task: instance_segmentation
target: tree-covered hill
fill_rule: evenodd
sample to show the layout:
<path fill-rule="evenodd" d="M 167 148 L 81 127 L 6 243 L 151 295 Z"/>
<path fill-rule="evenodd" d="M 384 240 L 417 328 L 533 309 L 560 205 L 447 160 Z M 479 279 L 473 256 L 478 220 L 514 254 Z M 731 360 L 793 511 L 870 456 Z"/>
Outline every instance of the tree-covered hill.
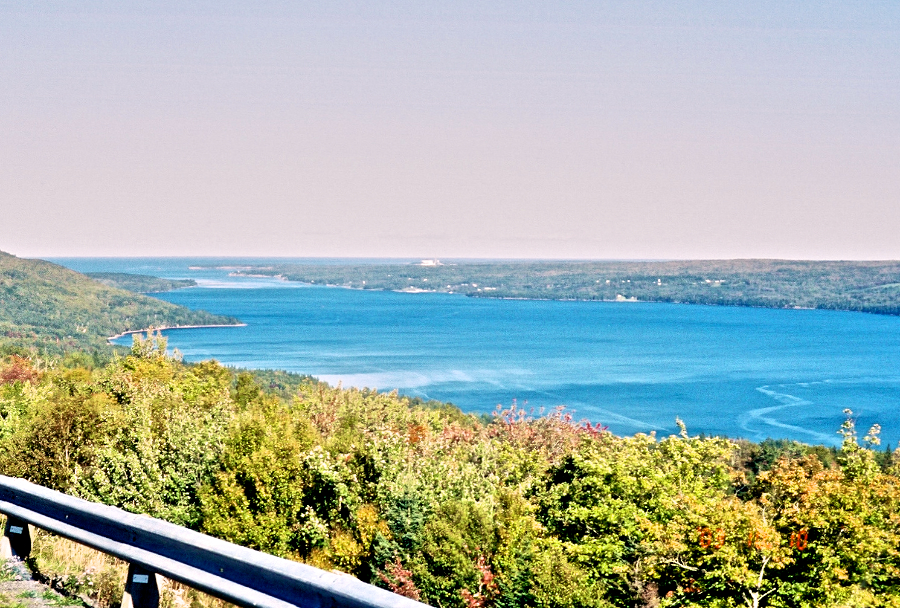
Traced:
<path fill-rule="evenodd" d="M 865 261 L 714 260 L 709 261 L 625 262 L 561 261 L 473 262 L 439 265 L 394 264 L 336 265 L 309 265 L 287 264 L 251 268 L 240 273 L 283 277 L 289 280 L 321 285 L 334 285 L 355 288 L 458 293 L 476 297 L 540 299 L 619 300 L 785 308 L 795 307 L 900 314 L 900 261 Z"/>
<path fill-rule="evenodd" d="M 441 608 L 897 608 L 900 604 L 900 452 L 877 449 L 879 428 L 874 427 L 860 440 L 851 411 L 840 432 L 844 440 L 839 450 L 782 441 L 751 442 L 691 436 L 682 424 L 678 435 L 617 437 L 598 426 L 575 422 L 561 409 L 536 418 L 513 406 L 486 420 L 448 406 L 422 405 L 393 393 L 337 388 L 294 376 L 258 378 L 211 362 L 189 364 L 167 357 L 164 339 L 137 339 L 130 354 L 96 367 L 36 365 L 24 357 L 0 357 L 0 472 L 98 502 L 172 521 L 226 540 L 330 570 L 337 570 Z M 44 576 L 61 578 L 71 591 L 90 594 L 99 608 L 114 608 L 122 596 L 123 566 L 85 558 L 38 533 L 35 564 Z M 165 605 L 219 608 L 189 595 Z"/>
<path fill-rule="evenodd" d="M 190 325 L 235 324 L 237 320 L 175 305 L 101 284 L 79 273 L 45 261 L 19 258 L 0 251 L 0 350 L 61 352 L 72 349 L 96 350 L 104 348 L 109 336 L 150 327 L 164 327 Z"/>
<path fill-rule="evenodd" d="M 197 285 L 196 281 L 189 279 L 167 279 L 148 275 L 112 272 L 91 272 L 84 275 L 107 286 L 138 293 L 156 293 L 165 292 Z"/>

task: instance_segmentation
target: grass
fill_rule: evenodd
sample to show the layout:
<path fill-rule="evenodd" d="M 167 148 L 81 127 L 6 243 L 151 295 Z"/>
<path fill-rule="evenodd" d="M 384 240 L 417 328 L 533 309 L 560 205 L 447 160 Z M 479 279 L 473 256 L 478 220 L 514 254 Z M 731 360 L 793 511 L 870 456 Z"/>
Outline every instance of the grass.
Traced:
<path fill-rule="evenodd" d="M 0 608 L 26 608 L 25 604 L 20 601 L 16 601 L 9 597 L 7 594 L 0 592 Z"/>
<path fill-rule="evenodd" d="M 114 607 L 120 604 L 127 572 L 127 564 L 110 556 L 63 538 L 39 530 L 35 535 L 32 552 L 27 564 L 37 575 L 54 588 L 65 593 L 71 598 L 81 595 L 88 597 L 101 607 Z M 80 600 L 73 604 L 59 603 L 51 604 L 57 606 L 81 604 Z M 57 595 L 53 594 L 54 598 L 66 599 Z M 51 600 L 50 596 L 43 599 Z"/>
<path fill-rule="evenodd" d="M 41 596 L 50 606 L 83 606 L 84 602 L 80 599 L 72 597 L 63 596 L 52 590 L 48 589 L 41 594 Z"/>
<path fill-rule="evenodd" d="M 0 582 L 7 582 L 12 581 L 16 579 L 16 574 L 12 568 L 7 564 L 0 564 Z M 3 525 L 4 521 L 0 521 L 0 525 Z"/>

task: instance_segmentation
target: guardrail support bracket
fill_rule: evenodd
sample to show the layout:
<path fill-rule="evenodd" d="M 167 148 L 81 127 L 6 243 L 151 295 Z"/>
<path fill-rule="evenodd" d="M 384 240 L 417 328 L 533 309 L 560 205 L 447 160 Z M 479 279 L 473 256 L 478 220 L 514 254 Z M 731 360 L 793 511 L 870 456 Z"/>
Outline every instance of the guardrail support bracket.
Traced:
<path fill-rule="evenodd" d="M 7 517 L 3 535 L 0 539 L 0 558 L 4 559 L 9 559 L 15 557 L 23 560 L 29 556 L 32 548 L 33 530 L 31 525 L 24 521 L 13 517 Z"/>
<path fill-rule="evenodd" d="M 134 564 L 129 564 L 128 575 L 120 608 L 158 608 L 159 602 L 159 588 L 156 573 Z"/>

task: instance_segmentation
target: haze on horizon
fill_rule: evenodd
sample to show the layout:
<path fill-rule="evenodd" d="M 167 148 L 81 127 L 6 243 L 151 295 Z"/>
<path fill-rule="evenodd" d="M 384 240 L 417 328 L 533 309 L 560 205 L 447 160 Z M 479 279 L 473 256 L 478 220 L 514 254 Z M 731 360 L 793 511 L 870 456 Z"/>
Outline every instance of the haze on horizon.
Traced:
<path fill-rule="evenodd" d="M 23 257 L 172 255 L 650 259 L 766 257 L 817 259 L 899 259 L 900 245 L 900 2 L 757 2 L 498 2 L 398 0 L 376 4 L 353 0 L 326 2 L 81 2 L 0 0 L 0 249 Z"/>

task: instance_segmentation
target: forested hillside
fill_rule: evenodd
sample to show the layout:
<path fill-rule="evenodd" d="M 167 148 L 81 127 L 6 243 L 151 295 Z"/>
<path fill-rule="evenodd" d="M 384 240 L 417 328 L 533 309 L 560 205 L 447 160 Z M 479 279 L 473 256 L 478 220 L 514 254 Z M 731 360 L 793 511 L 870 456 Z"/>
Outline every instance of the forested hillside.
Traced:
<path fill-rule="evenodd" d="M 764 260 L 722 260 L 714 261 L 630 262 L 492 262 L 437 265 L 396 264 L 334 265 L 306 265 L 286 264 L 252 268 L 240 272 L 248 274 L 263 274 L 318 285 L 335 285 L 362 289 L 421 290 L 464 294 L 475 297 L 599 300 L 627 300 L 784 308 L 796 307 L 900 314 L 900 262 L 847 262 Z"/>
<path fill-rule="evenodd" d="M 111 272 L 91 272 L 84 275 L 107 286 L 139 293 L 156 293 L 169 291 L 198 285 L 195 280 L 189 279 L 166 279 L 148 275 Z"/>
<path fill-rule="evenodd" d="M 238 323 L 235 319 L 192 310 L 148 297 L 103 285 L 81 274 L 45 261 L 24 259 L 0 252 L 0 350 L 7 352 L 23 351 L 60 352 L 75 349 L 95 350 L 104 348 L 108 337 L 127 331 L 164 326 L 222 324 Z"/>
<path fill-rule="evenodd" d="M 798 608 L 900 606 L 900 454 L 877 450 L 877 427 L 860 440 L 851 416 L 844 425 L 842 449 L 813 448 L 790 442 L 752 443 L 691 435 L 615 437 L 600 427 L 581 424 L 558 411 L 534 418 L 512 406 L 486 421 L 448 406 L 425 407 L 393 394 L 336 389 L 305 378 L 271 387 L 212 362 L 188 365 L 166 357 L 164 343 L 154 338 L 137 341 L 130 355 L 98 368 L 48 368 L 38 362 L 11 356 L 0 363 L 0 471 L 96 501 L 159 517 L 238 543 L 328 569 L 336 569 L 441 608 L 759 606 Z M 72 587 L 113 604 L 122 589 L 108 590 L 111 577 L 93 567 L 68 574 Z"/>

